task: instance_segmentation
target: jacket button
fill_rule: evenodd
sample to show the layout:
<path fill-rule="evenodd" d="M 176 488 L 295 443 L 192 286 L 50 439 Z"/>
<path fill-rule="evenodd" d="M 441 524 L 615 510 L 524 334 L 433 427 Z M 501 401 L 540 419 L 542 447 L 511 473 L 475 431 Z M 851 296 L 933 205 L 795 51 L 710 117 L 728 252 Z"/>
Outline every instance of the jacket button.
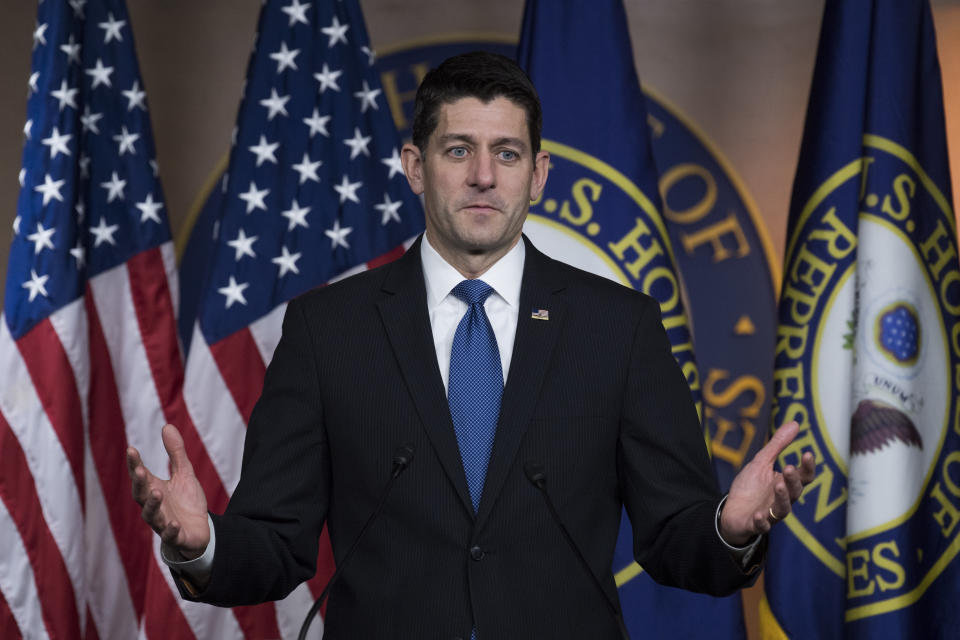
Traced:
<path fill-rule="evenodd" d="M 485 555 L 484 551 L 478 546 L 473 546 L 470 550 L 470 557 L 475 561 L 479 561 L 483 559 Z"/>

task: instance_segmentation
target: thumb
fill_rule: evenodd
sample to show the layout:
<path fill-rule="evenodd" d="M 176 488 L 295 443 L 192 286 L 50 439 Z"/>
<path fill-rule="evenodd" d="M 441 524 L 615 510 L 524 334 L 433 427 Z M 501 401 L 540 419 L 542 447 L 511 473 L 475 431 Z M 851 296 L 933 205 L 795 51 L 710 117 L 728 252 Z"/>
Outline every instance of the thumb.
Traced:
<path fill-rule="evenodd" d="M 182 472 L 193 473 L 193 467 L 187 455 L 183 439 L 176 427 L 171 424 L 166 424 L 162 430 L 162 440 L 170 461 L 170 466 L 171 474 Z"/>
<path fill-rule="evenodd" d="M 782 424 L 763 448 L 756 453 L 755 458 L 766 464 L 771 465 L 785 448 L 792 442 L 799 432 L 799 425 L 796 421 L 792 421 Z"/>

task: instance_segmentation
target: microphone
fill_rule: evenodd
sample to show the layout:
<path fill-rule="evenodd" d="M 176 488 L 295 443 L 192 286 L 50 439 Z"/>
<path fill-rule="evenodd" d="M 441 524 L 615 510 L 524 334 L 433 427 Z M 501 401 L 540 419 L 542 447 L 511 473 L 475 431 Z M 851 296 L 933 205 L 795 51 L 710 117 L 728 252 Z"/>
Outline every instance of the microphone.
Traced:
<path fill-rule="evenodd" d="M 396 449 L 392 458 L 393 465 L 390 477 L 383 489 L 376 505 L 341 561 L 319 597 L 314 602 L 303 622 L 298 635 L 298 640 L 305 640 L 310 624 L 344 569 L 366 531 L 379 514 L 393 485 L 394 481 L 406 470 L 414 456 L 413 444 L 407 443 Z"/>
<path fill-rule="evenodd" d="M 546 476 L 543 465 L 535 461 L 527 461 L 524 466 L 524 471 L 527 478 L 542 495 L 549 511 L 571 549 L 573 550 L 581 565 L 590 577 L 597 590 L 609 608 L 618 628 L 622 640 L 629 640 L 629 638 L 622 615 L 618 606 L 609 596 L 592 570 L 587 560 L 563 523 L 546 489 Z"/>

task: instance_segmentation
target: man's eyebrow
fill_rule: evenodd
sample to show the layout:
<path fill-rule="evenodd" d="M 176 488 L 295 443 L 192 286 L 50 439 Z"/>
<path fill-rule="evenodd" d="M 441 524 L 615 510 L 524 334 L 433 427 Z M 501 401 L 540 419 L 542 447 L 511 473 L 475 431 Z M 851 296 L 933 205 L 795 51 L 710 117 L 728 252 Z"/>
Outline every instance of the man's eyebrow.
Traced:
<path fill-rule="evenodd" d="M 452 142 L 464 142 L 469 144 L 476 145 L 477 141 L 475 137 L 469 134 L 463 133 L 450 133 L 439 136 L 438 141 L 442 144 L 446 144 Z M 526 150 L 528 146 L 522 139 L 514 137 L 505 136 L 494 140 L 491 146 L 512 146 L 517 147 L 522 150 Z"/>
<path fill-rule="evenodd" d="M 439 140 L 441 143 L 458 142 L 464 142 L 472 144 L 476 144 L 476 139 L 472 136 L 468 134 L 450 133 L 439 136 Z"/>

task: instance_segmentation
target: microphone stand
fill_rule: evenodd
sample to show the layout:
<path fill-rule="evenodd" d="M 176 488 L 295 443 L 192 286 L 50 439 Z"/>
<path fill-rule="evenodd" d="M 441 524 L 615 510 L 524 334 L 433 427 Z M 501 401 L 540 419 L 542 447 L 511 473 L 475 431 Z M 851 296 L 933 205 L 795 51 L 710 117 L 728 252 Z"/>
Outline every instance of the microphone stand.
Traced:
<path fill-rule="evenodd" d="M 397 449 L 392 459 L 393 467 L 390 478 L 382 491 L 375 508 L 363 525 L 360 531 L 341 561 L 319 597 L 316 599 L 303 622 L 297 640 L 305 640 L 310 625 L 329 593 L 332 587 L 338 579 L 368 528 L 380 513 L 396 479 L 401 475 L 413 459 L 414 450 L 411 444 L 406 444 Z"/>

